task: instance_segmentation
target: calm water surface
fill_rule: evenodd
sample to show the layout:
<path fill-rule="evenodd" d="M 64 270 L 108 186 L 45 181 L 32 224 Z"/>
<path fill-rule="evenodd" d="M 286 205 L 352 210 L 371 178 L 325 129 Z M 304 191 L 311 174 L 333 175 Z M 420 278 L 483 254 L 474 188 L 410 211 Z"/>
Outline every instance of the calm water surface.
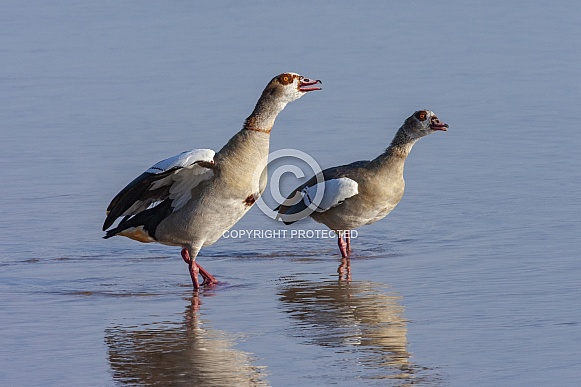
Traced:
<path fill-rule="evenodd" d="M 579 105 L 581 98 L 581 4 L 571 1 L 514 3 L 480 2 L 341 4 L 246 2 L 194 5 L 187 2 L 3 2 L 0 6 L 0 154 L 3 203 L 0 212 L 0 385 L 161 385 L 336 385 L 405 386 L 576 385 L 581 375 L 581 355 L 580 162 Z M 158 160 L 194 147 L 220 148 L 241 126 L 270 77 L 289 70 L 323 80 L 324 89 L 289 105 L 281 114 L 272 133 L 271 149 L 299 149 L 313 156 L 324 167 L 376 156 L 385 148 L 404 119 L 420 108 L 432 109 L 451 129 L 423 139 L 415 146 L 406 166 L 406 195 L 389 218 L 359 230 L 350 264 L 351 282 L 337 273 L 345 269 L 333 238 L 224 238 L 201 253 L 198 260 L 223 283 L 193 295 L 189 276 L 177 249 L 118 238 L 102 240 L 100 230 L 108 202 L 124 184 Z M 281 226 L 254 207 L 233 230 L 283 230 Z M 323 230 L 310 220 L 284 230 Z"/>

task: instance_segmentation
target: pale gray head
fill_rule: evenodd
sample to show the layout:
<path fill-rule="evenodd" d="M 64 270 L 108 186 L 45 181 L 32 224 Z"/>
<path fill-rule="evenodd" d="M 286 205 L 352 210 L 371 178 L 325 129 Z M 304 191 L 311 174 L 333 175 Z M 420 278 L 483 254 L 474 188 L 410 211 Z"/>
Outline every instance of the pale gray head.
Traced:
<path fill-rule="evenodd" d="M 321 80 L 312 80 L 295 73 L 290 72 L 281 74 L 273 78 L 267 85 L 257 103 L 253 112 L 246 120 L 244 128 L 268 133 L 273 127 L 276 117 L 285 107 L 289 103 L 303 96 L 308 92 L 322 89 L 314 85 L 320 84 Z"/>
<path fill-rule="evenodd" d="M 301 97 L 311 91 L 319 90 L 322 88 L 313 85 L 323 83 L 319 80 L 315 80 L 304 77 L 296 73 L 288 72 L 279 75 L 273 78 L 266 87 L 263 93 L 263 96 L 268 96 L 276 98 L 279 101 L 284 104 L 289 103 Z"/>
<path fill-rule="evenodd" d="M 420 110 L 417 111 L 405 121 L 403 128 L 406 134 L 411 138 L 416 140 L 427 135 L 435 132 L 436 131 L 447 131 L 448 125 L 438 119 L 434 112 L 427 110 Z"/>

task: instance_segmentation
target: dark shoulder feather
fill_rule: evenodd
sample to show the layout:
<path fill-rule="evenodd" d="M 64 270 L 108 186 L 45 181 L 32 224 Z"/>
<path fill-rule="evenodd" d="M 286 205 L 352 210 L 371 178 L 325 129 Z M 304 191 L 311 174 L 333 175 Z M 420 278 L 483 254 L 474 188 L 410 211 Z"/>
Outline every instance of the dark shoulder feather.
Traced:
<path fill-rule="evenodd" d="M 168 216 L 172 212 L 171 200 L 168 198 L 155 207 L 147 209 L 134 216 L 127 216 L 114 228 L 106 231 L 106 235 L 102 238 L 107 239 L 114 236 L 123 231 L 135 227 L 143 227 L 143 230 L 150 236 L 155 239 L 155 231 L 160 222 Z"/>
<path fill-rule="evenodd" d="M 143 203 L 144 209 L 154 202 L 163 200 L 168 197 L 170 185 L 165 185 L 153 190 L 148 189 L 157 181 L 163 179 L 175 173 L 175 168 L 162 173 L 156 174 L 148 172 L 143 173 L 132 181 L 115 196 L 107 208 L 107 215 L 103 227 L 103 231 L 112 226 L 116 219 L 120 217 L 138 201 Z"/>
<path fill-rule="evenodd" d="M 325 181 L 346 177 L 355 168 L 360 168 L 365 166 L 370 162 L 367 160 L 362 160 L 339 166 L 329 168 L 322 171 L 323 179 Z M 292 205 L 287 205 L 281 204 L 274 209 L 280 214 L 285 214 L 291 208 L 292 213 L 297 213 L 302 211 L 307 207 L 302 200 Z M 287 200 L 294 198 L 297 193 L 302 191 L 304 188 L 316 185 L 317 183 L 317 174 L 295 189 L 287 196 Z M 285 224 L 292 224 L 292 221 L 284 221 Z"/>

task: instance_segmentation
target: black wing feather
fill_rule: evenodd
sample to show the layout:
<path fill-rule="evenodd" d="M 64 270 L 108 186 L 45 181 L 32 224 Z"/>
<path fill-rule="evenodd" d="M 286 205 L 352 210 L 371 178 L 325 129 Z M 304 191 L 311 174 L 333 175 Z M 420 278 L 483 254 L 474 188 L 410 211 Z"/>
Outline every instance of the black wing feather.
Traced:
<path fill-rule="evenodd" d="M 129 228 L 142 226 L 144 230 L 152 237 L 155 238 L 155 232 L 158 224 L 172 212 L 172 208 L 171 206 L 172 200 L 168 198 L 161 203 L 154 207 L 141 212 L 134 216 L 125 216 L 118 226 L 110 230 L 106 231 L 106 235 L 102 238 L 107 239 L 116 235 L 116 234 Z"/>
<path fill-rule="evenodd" d="M 145 172 L 140 175 L 132 181 L 113 198 L 107 209 L 107 215 L 103 227 L 103 232 L 112 226 L 116 219 L 124 214 L 136 201 L 149 202 L 161 201 L 166 199 L 169 195 L 170 186 L 163 186 L 155 190 L 149 190 L 152 184 L 161 179 L 165 178 L 174 173 L 179 168 L 174 168 L 165 172 L 157 174 Z"/>

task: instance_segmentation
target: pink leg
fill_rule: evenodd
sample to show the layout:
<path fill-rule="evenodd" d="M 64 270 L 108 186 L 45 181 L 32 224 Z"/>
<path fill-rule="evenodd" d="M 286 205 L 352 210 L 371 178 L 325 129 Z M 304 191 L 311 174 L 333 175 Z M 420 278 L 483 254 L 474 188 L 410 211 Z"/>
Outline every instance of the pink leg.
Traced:
<path fill-rule="evenodd" d="M 181 255 L 185 263 L 189 265 L 191 261 L 191 259 L 188 250 L 185 248 L 184 247 L 181 251 Z"/>
<path fill-rule="evenodd" d="M 219 283 L 209 272 L 204 269 L 198 264 L 193 260 L 191 259 L 190 254 L 187 248 L 182 248 L 181 255 L 184 261 L 188 264 L 194 290 L 199 290 L 200 286 L 198 279 L 198 274 L 203 277 L 203 281 L 201 285 L 211 285 Z"/>
<path fill-rule="evenodd" d="M 352 252 L 350 241 L 350 230 L 348 230 L 345 232 L 346 250 L 348 252 Z"/>
<path fill-rule="evenodd" d="M 349 257 L 347 249 L 347 245 L 343 239 L 341 234 L 339 234 L 338 237 L 338 245 L 342 255 L 342 258 L 347 258 Z"/>
<path fill-rule="evenodd" d="M 194 260 L 191 260 L 188 266 L 193 285 L 194 290 L 199 290 L 200 286 L 198 279 L 199 269 L 197 265 Z"/>
<path fill-rule="evenodd" d="M 204 269 L 198 264 L 196 264 L 199 270 L 200 275 L 204 278 L 202 285 L 213 285 L 218 283 L 218 282 L 215 277 L 212 276 L 209 272 Z"/>

